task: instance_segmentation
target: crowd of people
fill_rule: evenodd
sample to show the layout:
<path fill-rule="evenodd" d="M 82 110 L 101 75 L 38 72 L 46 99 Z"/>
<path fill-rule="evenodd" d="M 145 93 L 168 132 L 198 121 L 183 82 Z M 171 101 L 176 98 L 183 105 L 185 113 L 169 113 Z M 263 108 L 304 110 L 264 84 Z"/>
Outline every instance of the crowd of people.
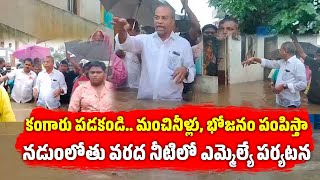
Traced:
<path fill-rule="evenodd" d="M 203 74 L 203 60 L 204 52 L 203 41 L 204 37 L 213 37 L 218 40 L 223 40 L 230 35 L 237 40 L 239 34 L 238 21 L 230 16 L 220 21 L 218 27 L 212 24 L 206 25 L 201 29 L 197 18 L 189 7 L 187 0 L 180 0 L 189 17 L 191 26 L 189 31 L 184 33 L 176 33 L 175 18 L 175 11 L 171 6 L 163 5 L 156 8 L 154 16 L 154 28 L 147 29 L 148 33 L 140 34 L 139 24 L 136 20 L 113 17 L 113 23 L 118 32 L 115 38 L 115 50 L 111 49 L 113 39 L 109 37 L 102 31 L 95 31 L 89 41 L 100 41 L 105 43 L 110 51 L 110 66 L 100 61 L 81 60 L 80 63 L 74 55 L 66 51 L 66 59 L 61 61 L 56 69 L 54 68 L 55 60 L 52 56 L 47 56 L 40 65 L 40 59 L 24 59 L 22 67 L 12 72 L 8 71 L 0 77 L 0 82 L 13 81 L 11 92 L 11 98 L 18 103 L 30 103 L 35 102 L 38 106 L 53 110 L 59 109 L 62 104 L 67 104 L 70 112 L 103 112 L 112 111 L 113 92 L 118 88 L 134 88 L 138 89 L 137 99 L 147 99 L 173 101 L 183 101 L 183 95 L 192 90 L 192 86 L 196 76 Z M 310 103 L 320 104 L 320 62 L 306 55 L 294 37 L 292 42 L 285 42 L 280 49 L 280 55 L 283 60 L 273 61 L 252 57 L 242 63 L 246 65 L 261 63 L 265 67 L 280 69 L 273 90 L 276 94 L 278 104 L 287 107 L 299 107 L 301 103 L 300 98 L 300 91 L 305 90 L 307 86 L 307 80 L 304 64 L 295 57 L 297 53 L 312 70 L 312 78 L 308 97 Z M 5 115 L 0 120 L 7 119 L 14 113 L 2 113 L 10 108 L 10 100 L 5 94 L 5 89 L 1 87 L 0 113 Z M 8 69 L 4 60 L 0 58 L 0 69 Z M 217 64 L 218 58 L 213 56 L 212 63 Z M 320 51 L 315 56 L 320 58 Z M 73 70 L 68 70 L 71 63 Z"/>

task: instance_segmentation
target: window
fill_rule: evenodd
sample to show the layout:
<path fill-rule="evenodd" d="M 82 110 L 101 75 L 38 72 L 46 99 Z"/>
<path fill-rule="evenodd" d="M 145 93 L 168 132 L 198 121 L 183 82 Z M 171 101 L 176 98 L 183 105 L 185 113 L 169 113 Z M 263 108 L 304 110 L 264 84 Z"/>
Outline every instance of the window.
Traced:
<path fill-rule="evenodd" d="M 77 0 L 68 0 L 68 11 L 74 14 L 78 15 L 78 4 Z"/>
<path fill-rule="evenodd" d="M 252 35 L 243 35 L 241 38 L 241 61 L 244 61 L 251 57 L 255 57 L 256 56 L 255 47 L 255 37 Z"/>

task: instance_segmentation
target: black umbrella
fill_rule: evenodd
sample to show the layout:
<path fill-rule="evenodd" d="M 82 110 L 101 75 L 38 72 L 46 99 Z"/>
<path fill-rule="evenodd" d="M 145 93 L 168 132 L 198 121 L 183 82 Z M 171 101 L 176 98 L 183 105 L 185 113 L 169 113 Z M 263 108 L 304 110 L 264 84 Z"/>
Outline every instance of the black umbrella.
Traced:
<path fill-rule="evenodd" d="M 310 55 L 314 55 L 318 49 L 319 47 L 314 45 L 310 43 L 305 42 L 301 42 L 299 43 L 302 48 L 306 54 Z"/>
<path fill-rule="evenodd" d="M 101 4 L 103 5 L 106 10 L 110 12 L 115 16 L 126 18 L 133 18 L 139 21 L 140 24 L 153 26 L 153 16 L 155 8 L 159 5 L 162 4 L 166 3 L 167 5 L 166 1 L 158 0 L 100 0 Z"/>
<path fill-rule="evenodd" d="M 83 59 L 85 59 L 91 61 L 109 61 L 111 53 L 107 44 L 102 41 L 87 41 L 83 42 L 74 41 L 65 43 L 66 50 L 68 51 L 77 57 L 76 59 L 79 61 Z"/>
<path fill-rule="evenodd" d="M 299 42 L 299 43 L 303 50 L 307 55 L 314 55 L 319 47 L 317 47 L 317 46 L 307 42 Z M 266 58 L 271 59 L 278 60 L 276 59 L 281 59 L 279 51 L 279 49 L 275 50 L 268 54 Z"/>

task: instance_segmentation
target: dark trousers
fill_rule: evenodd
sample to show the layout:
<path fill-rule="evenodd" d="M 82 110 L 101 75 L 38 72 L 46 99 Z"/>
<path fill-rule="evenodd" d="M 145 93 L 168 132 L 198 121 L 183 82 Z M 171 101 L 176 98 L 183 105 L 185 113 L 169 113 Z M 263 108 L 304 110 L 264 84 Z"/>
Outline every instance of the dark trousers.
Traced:
<path fill-rule="evenodd" d="M 193 83 L 182 83 L 184 84 L 183 93 L 184 94 L 185 94 L 192 90 L 193 84 L 195 83 L 191 82 Z"/>

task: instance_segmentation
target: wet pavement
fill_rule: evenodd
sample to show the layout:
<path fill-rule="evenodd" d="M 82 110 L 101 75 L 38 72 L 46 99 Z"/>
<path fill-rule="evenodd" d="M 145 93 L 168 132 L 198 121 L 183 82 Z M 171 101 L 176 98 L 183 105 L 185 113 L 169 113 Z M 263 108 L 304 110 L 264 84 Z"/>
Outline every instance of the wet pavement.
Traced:
<path fill-rule="evenodd" d="M 183 102 L 167 102 L 147 100 L 136 100 L 137 90 L 132 90 L 124 89 L 116 91 L 115 101 L 114 106 L 115 111 L 128 111 L 138 109 L 146 109 L 167 108 L 174 108 L 180 106 L 184 104 L 210 104 L 218 106 L 245 106 L 259 108 L 283 108 L 276 105 L 275 100 L 275 95 L 271 91 L 268 81 L 259 81 L 255 82 L 251 82 L 219 87 L 219 93 L 214 94 L 210 94 L 195 92 L 189 96 L 191 101 Z M 19 104 L 12 102 L 12 106 L 15 114 L 18 121 L 22 121 L 29 116 L 31 111 L 36 105 L 31 103 L 27 104 Z M 304 94 L 302 94 L 302 104 L 301 108 L 306 108 L 310 114 L 320 114 L 320 105 L 309 104 Z M 67 110 L 67 106 L 63 106 L 62 108 Z"/>

